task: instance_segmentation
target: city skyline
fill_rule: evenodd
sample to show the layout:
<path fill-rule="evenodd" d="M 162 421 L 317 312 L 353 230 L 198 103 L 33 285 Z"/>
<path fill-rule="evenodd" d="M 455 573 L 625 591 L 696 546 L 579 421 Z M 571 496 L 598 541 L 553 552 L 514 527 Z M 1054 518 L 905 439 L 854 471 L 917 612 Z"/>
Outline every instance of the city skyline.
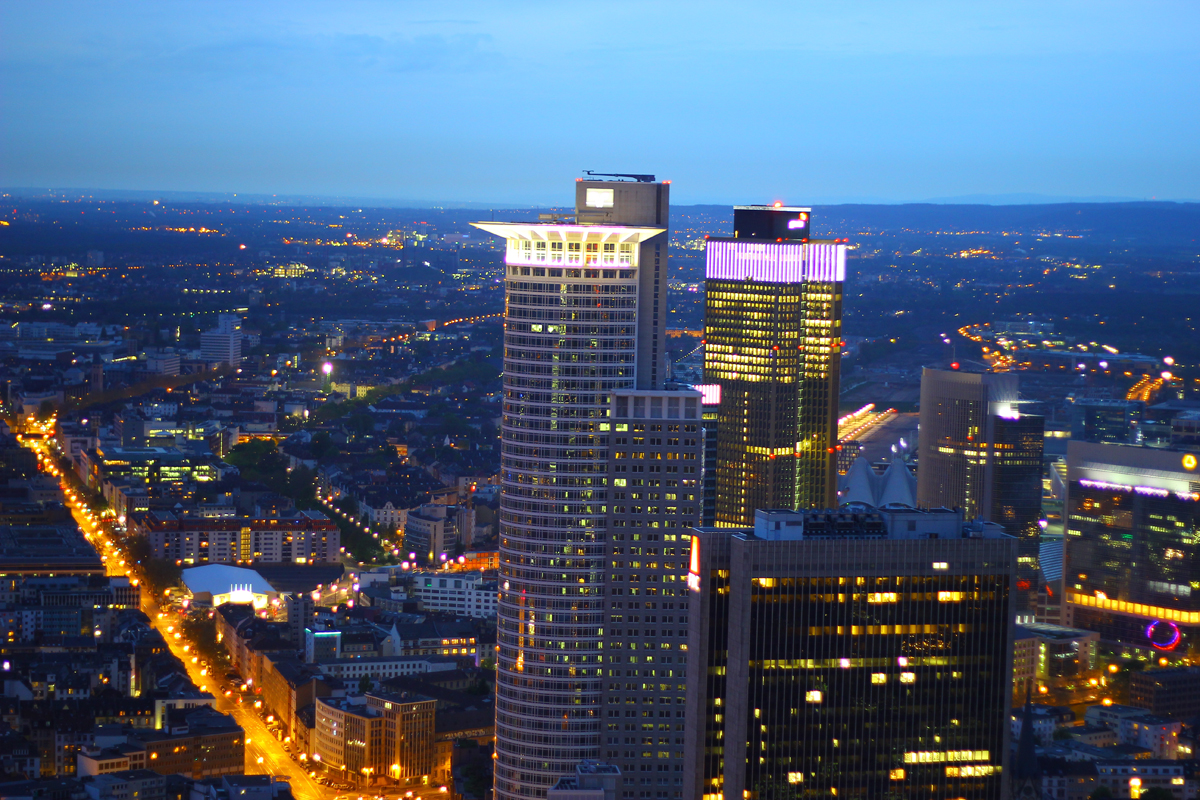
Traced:
<path fill-rule="evenodd" d="M 549 2 L 322 0 L 47 0 L 0 3 L 0 697 L 0 798 L 115 800 L 798 800 L 1193 800 L 1200 797 L 1200 158 L 1200 5 L 1186 0 L 981 0 Z"/>
<path fill-rule="evenodd" d="M 55 4 L 58 14 L 9 3 L 1 13 L 7 36 L 0 76 L 6 111 L 0 185 L 395 198 L 412 202 L 551 203 L 557 175 L 586 169 L 652 171 L 678 184 L 677 203 L 736 202 L 756 197 L 811 202 L 914 201 L 983 195 L 1196 199 L 1200 170 L 1189 140 L 1197 121 L 1196 87 L 1182 76 L 1197 72 L 1194 4 L 1160 3 L 1131 16 L 1123 4 L 923 4 L 768 5 L 731 14 L 718 4 L 609 4 L 600 17 L 531 3 L 503 7 L 467 3 L 445 11 L 409 4 L 194 6 L 195 14 L 140 4 Z M 496 85 L 538 86 L 552 99 L 572 89 L 577 75 L 605 75 L 602 107 L 654 103 L 659 85 L 670 90 L 660 109 L 629 130 L 602 124 L 602 110 L 565 113 L 558 100 L 512 102 Z M 748 126 L 741 115 L 712 113 L 722 96 L 770 110 Z M 535 176 L 520 167 L 533 157 L 543 166 Z"/>

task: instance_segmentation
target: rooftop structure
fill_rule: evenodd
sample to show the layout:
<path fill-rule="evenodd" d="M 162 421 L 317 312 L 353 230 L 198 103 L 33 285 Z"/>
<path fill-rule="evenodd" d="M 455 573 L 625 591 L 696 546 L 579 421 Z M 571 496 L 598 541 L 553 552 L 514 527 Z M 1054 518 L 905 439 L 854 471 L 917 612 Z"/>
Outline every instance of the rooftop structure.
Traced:
<path fill-rule="evenodd" d="M 105 575 L 104 566 L 97 552 L 74 524 L 62 525 L 0 526 L 0 575 L 18 576 L 49 575 Z"/>

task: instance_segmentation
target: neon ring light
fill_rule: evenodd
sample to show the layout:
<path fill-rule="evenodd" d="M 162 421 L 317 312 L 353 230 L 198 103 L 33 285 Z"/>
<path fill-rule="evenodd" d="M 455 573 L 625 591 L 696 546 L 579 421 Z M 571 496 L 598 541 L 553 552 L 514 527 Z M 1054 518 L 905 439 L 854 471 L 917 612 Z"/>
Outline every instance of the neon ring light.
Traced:
<path fill-rule="evenodd" d="M 1181 634 L 1179 628 L 1175 623 L 1156 620 L 1148 625 L 1145 631 L 1145 635 L 1154 649 L 1162 651 L 1169 651 L 1174 650 L 1181 640 Z M 1154 634 L 1159 625 L 1165 625 L 1169 627 L 1171 631 L 1171 635 L 1168 641 L 1160 643 L 1154 639 Z"/>

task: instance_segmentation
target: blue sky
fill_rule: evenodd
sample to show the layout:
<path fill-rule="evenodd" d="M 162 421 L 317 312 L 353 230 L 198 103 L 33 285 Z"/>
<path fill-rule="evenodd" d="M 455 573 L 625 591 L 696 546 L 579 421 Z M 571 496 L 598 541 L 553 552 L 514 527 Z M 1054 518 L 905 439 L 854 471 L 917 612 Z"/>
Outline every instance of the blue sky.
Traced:
<path fill-rule="evenodd" d="M 1200 199 L 1200 3 L 1108 0 L 821 2 L 599 2 L 496 0 L 492 2 L 68 2 L 10 0 L 0 5 L 0 186 L 19 186 L 342 195 L 432 202 L 563 203 L 579 170 L 650 172 L 673 181 L 673 202 L 732 203 L 777 198 L 792 202 L 905 201 L 988 193 Z"/>

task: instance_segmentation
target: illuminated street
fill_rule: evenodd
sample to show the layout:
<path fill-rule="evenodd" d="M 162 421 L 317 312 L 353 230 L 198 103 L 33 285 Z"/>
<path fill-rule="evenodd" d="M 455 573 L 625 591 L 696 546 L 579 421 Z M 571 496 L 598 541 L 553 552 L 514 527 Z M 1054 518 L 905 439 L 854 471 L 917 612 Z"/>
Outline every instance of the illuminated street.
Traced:
<path fill-rule="evenodd" d="M 184 664 L 193 683 L 205 691 L 213 691 L 216 710 L 232 715 L 246 733 L 246 774 L 269 774 L 288 780 L 296 798 L 336 798 L 345 795 L 319 784 L 298 764 L 291 759 L 288 753 L 254 711 L 253 706 L 234 702 L 217 691 L 213 676 L 209 675 L 193 653 L 194 648 L 170 622 L 170 612 L 161 610 L 155 600 L 144 590 L 141 596 L 141 609 L 164 637 L 172 651 Z M 141 578 L 110 539 L 107 523 L 87 506 L 62 473 L 49 439 L 25 437 L 22 442 L 38 453 L 42 468 L 51 475 L 59 478 L 65 501 L 77 523 L 99 552 L 109 576 L 127 576 L 137 583 Z M 51 437 L 54 423 L 52 419 L 47 425 L 30 424 L 36 433 Z"/>

